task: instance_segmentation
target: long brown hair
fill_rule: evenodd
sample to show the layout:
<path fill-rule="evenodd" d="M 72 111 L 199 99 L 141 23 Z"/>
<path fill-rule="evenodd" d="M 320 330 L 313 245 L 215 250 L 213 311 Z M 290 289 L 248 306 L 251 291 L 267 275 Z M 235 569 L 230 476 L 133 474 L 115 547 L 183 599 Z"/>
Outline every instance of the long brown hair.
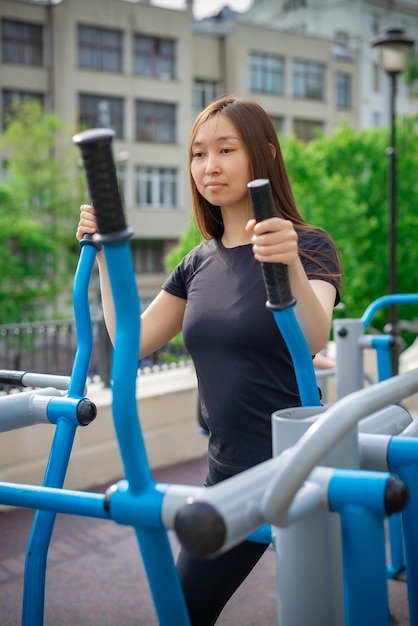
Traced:
<path fill-rule="evenodd" d="M 189 172 L 194 215 L 199 229 L 205 239 L 220 239 L 224 231 L 224 227 L 220 207 L 209 203 L 199 192 L 191 175 L 192 145 L 201 126 L 215 115 L 225 115 L 235 127 L 241 138 L 250 160 L 250 171 L 252 180 L 261 178 L 269 179 L 278 217 L 292 221 L 297 231 L 308 230 L 314 233 L 330 236 L 320 229 L 307 224 L 298 210 L 284 162 L 276 131 L 270 118 L 264 109 L 255 101 L 242 99 L 234 96 L 226 96 L 216 100 L 209 105 L 198 115 L 192 128 L 189 145 Z M 315 255 L 315 261 L 324 271 L 318 270 L 318 277 L 330 275 L 325 265 Z M 300 249 L 301 257 L 311 258 L 310 250 Z M 339 275 L 332 276 L 339 282 Z"/>

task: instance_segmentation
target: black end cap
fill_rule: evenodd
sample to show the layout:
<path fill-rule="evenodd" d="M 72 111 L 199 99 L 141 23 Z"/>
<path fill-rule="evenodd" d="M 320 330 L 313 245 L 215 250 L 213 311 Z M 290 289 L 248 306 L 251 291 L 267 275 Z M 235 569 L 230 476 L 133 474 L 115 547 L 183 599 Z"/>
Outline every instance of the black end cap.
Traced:
<path fill-rule="evenodd" d="M 271 311 L 271 312 L 283 310 L 287 309 L 296 305 L 296 300 L 293 296 L 291 297 L 285 301 L 279 304 L 272 304 L 269 299 L 268 301 L 267 299 L 266 306 L 267 310 Z"/>
<path fill-rule="evenodd" d="M 390 515 L 399 512 L 405 508 L 409 501 L 409 491 L 407 485 L 401 480 L 395 477 L 389 477 L 387 481 L 385 496 L 385 508 L 387 515 Z"/>
<path fill-rule="evenodd" d="M 13 385 L 20 386 L 24 386 L 22 380 L 23 382 L 23 377 L 26 372 L 25 371 L 9 370 L 0 370 L 0 383 L 3 384 L 13 386 Z"/>
<path fill-rule="evenodd" d="M 88 399 L 84 398 L 78 403 L 77 407 L 76 416 L 79 423 L 83 426 L 87 426 L 96 418 L 97 414 L 97 408 L 95 404 Z"/>
<path fill-rule="evenodd" d="M 197 501 L 185 505 L 179 509 L 176 515 L 174 526 L 176 532 L 179 540 L 183 547 L 195 552 L 201 556 L 209 556 L 221 549 L 225 542 L 226 536 L 226 525 L 220 513 L 211 504 L 204 502 Z"/>

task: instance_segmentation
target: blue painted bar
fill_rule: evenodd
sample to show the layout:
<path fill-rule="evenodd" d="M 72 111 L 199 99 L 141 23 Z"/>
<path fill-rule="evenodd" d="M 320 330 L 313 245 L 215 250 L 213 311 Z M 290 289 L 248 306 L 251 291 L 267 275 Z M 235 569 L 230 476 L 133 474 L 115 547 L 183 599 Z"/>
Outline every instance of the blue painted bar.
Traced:
<path fill-rule="evenodd" d="M 385 493 L 389 474 L 377 472 L 342 470 L 336 470 L 329 487 L 329 503 L 331 510 L 338 512 L 341 519 L 345 606 L 345 626 L 368 626 L 372 625 L 389 626 L 389 606 L 387 584 L 384 521 L 386 516 L 385 501 Z"/>
<path fill-rule="evenodd" d="M 293 307 L 285 309 L 272 311 L 276 322 L 281 332 L 292 358 L 294 366 L 296 378 L 301 399 L 302 406 L 320 406 L 321 402 L 313 364 L 313 360 L 311 355 L 305 338 L 295 317 Z"/>
<path fill-rule="evenodd" d="M 373 301 L 365 310 L 361 319 L 364 327 L 367 328 L 370 324 L 373 317 L 378 310 L 385 307 L 394 305 L 418 303 L 418 293 L 409 293 L 407 294 L 389 294 L 381 297 Z"/>
<path fill-rule="evenodd" d="M 73 402 L 71 397 L 81 398 L 84 391 L 92 349 L 92 330 L 88 296 L 88 287 L 92 269 L 96 254 L 96 246 L 91 245 L 82 247 L 74 280 L 73 291 L 74 308 L 78 341 L 78 345 L 68 391 L 68 399 L 63 398 L 61 402 L 51 404 L 49 418 L 57 425 L 43 482 L 44 486 L 61 488 L 63 485 L 72 449 L 75 434 L 78 423 L 76 416 L 77 400 Z M 22 621 L 22 626 L 42 626 L 43 620 L 47 555 L 55 521 L 56 514 L 53 509 L 45 510 L 36 511 L 27 548 L 25 564 Z"/>
<path fill-rule="evenodd" d="M 104 243 L 104 251 L 112 289 L 116 319 L 116 332 L 112 368 L 113 418 L 122 458 L 126 479 L 126 493 L 133 497 L 149 493 L 154 487 L 137 409 L 136 394 L 136 382 L 139 359 L 140 324 L 140 304 L 136 286 L 130 249 L 126 240 Z M 160 626 L 189 626 L 190 622 L 166 530 L 162 527 L 150 530 L 143 525 L 145 514 L 141 525 L 137 525 L 135 529 L 159 620 Z M 161 516 L 162 493 L 160 498 L 151 498 L 152 504 L 148 509 L 148 515 Z M 109 507 L 112 511 L 112 497 Z"/>
<path fill-rule="evenodd" d="M 0 482 L 0 502 L 7 505 L 24 508 L 51 511 L 55 513 L 60 513 L 76 515 L 101 519 L 109 519 L 109 515 L 106 513 L 104 505 L 105 495 L 103 494 L 57 488 L 26 484 L 20 484 L 4 482 Z"/>
<path fill-rule="evenodd" d="M 372 337 L 371 343 L 371 347 L 376 350 L 377 362 L 378 380 L 381 381 L 385 380 L 391 377 L 393 372 L 392 371 L 391 353 L 392 347 L 392 337 L 389 335 L 377 335 Z"/>
<path fill-rule="evenodd" d="M 403 537 L 405 549 L 405 567 L 407 582 L 410 622 L 412 626 L 418 626 L 418 526 L 417 522 L 418 518 L 418 439 L 398 436 L 391 439 L 388 448 L 388 465 L 391 471 L 395 472 L 408 486 L 410 497 L 409 503 L 402 512 Z"/>

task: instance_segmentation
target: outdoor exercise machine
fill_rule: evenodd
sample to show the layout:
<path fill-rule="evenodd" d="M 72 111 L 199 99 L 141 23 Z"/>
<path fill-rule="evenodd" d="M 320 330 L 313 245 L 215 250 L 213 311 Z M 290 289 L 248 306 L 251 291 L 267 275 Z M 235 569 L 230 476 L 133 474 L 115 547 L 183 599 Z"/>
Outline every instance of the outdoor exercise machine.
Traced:
<path fill-rule="evenodd" d="M 0 482 L 0 503 L 36 510 L 25 562 L 22 625 L 39 626 L 43 624 L 46 559 L 57 512 L 106 519 L 134 527 L 160 625 L 165 626 L 189 626 L 189 620 L 167 533 L 173 529 L 184 546 L 210 558 L 248 537 L 263 541 L 271 526 L 277 553 L 278 579 L 278 609 L 280 626 L 303 626 L 317 622 L 324 626 L 389 626 L 384 526 L 387 516 L 400 511 L 404 525 L 407 582 L 412 626 L 418 626 L 418 573 L 412 555 L 416 554 L 418 539 L 414 521 L 418 520 L 417 467 L 418 451 L 413 422 L 397 436 L 360 433 L 357 425 L 383 411 L 388 422 L 397 422 L 402 407 L 392 406 L 418 390 L 418 371 L 402 374 L 345 396 L 329 408 L 320 406 L 312 361 L 293 314 L 293 302 L 284 268 L 263 268 L 269 305 L 295 361 L 295 370 L 303 406 L 273 414 L 274 458 L 213 487 L 156 484 L 150 469 L 137 408 L 136 388 L 139 357 L 140 307 L 129 244 L 132 231 L 125 223 L 111 147 L 113 132 L 97 128 L 76 135 L 74 141 L 80 148 L 98 224 L 98 235 L 83 240 L 73 290 L 78 345 L 67 393 L 47 377 L 37 383 L 44 388 L 0 398 L 0 431 L 42 423 L 55 424 L 55 433 L 42 486 Z M 87 290 L 98 246 L 104 250 L 114 300 L 116 329 L 111 378 L 113 418 L 125 476 L 103 494 L 62 488 L 76 428 L 88 425 L 96 415 L 96 407 L 84 396 L 92 342 Z M 269 212 L 269 181 L 255 181 L 248 187 L 257 219 L 258 203 Z M 17 371 L 11 375 L 23 381 L 27 375 Z"/>

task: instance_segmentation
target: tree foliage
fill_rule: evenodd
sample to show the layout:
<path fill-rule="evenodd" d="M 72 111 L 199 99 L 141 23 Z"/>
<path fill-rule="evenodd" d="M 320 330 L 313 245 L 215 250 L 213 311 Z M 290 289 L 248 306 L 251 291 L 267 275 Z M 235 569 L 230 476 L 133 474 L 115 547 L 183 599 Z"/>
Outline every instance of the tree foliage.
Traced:
<path fill-rule="evenodd" d="M 0 270 L 2 277 L 0 285 L 0 323 L 10 323 L 45 318 L 47 305 L 51 309 L 63 293 L 68 293 L 68 283 L 76 264 L 74 233 L 74 227 L 79 189 L 76 175 L 76 154 L 63 123 L 55 114 L 45 113 L 37 102 L 26 102 L 13 108 L 5 130 L 0 139 L 1 153 L 7 164 L 7 176 L 0 188 Z"/>
<path fill-rule="evenodd" d="M 418 55 L 413 55 L 410 60 L 408 67 L 405 73 L 405 82 L 410 88 L 411 96 L 418 99 L 418 89 L 417 85 L 418 83 Z"/>
<path fill-rule="evenodd" d="M 284 149 L 297 201 L 305 218 L 310 222 L 325 228 L 332 236 L 342 254 L 346 276 L 345 287 L 342 297 L 346 307 L 344 315 L 348 317 L 360 317 L 370 302 L 388 292 L 389 247 L 388 242 L 389 206 L 388 193 L 388 157 L 389 133 L 387 129 L 364 130 L 351 128 L 342 124 L 333 135 L 322 135 L 308 145 L 302 145 L 294 140 L 286 141 Z M 414 120 L 398 121 L 397 130 L 397 260 L 398 292 L 417 292 L 415 267 L 418 260 L 418 252 L 413 244 L 418 224 L 418 214 L 415 207 L 418 191 L 418 182 L 416 174 L 418 163 L 418 136 L 415 131 Z M 399 312 L 402 317 L 409 318 L 417 315 L 417 311 L 407 307 Z M 388 314 L 383 311 L 376 318 L 376 326 L 381 327 Z"/>

